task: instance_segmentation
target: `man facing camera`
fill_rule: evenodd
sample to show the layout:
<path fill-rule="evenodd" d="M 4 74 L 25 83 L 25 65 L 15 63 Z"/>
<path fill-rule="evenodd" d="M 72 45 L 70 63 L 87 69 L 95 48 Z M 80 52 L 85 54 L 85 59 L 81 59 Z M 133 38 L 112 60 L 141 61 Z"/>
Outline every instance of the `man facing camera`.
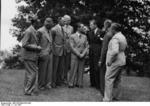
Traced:
<path fill-rule="evenodd" d="M 52 66 L 53 61 L 52 46 L 52 40 L 51 29 L 53 25 L 53 21 L 52 18 L 46 18 L 44 22 L 44 26 L 39 29 L 38 30 L 37 34 L 38 40 L 38 44 L 40 45 L 42 49 L 39 55 L 38 65 L 39 67 L 38 79 L 39 87 L 40 90 L 44 90 L 46 88 L 50 89 L 51 88 L 52 80 L 52 69 L 53 71 Z"/>
<path fill-rule="evenodd" d="M 37 87 L 38 83 L 37 85 L 38 77 L 38 66 L 37 68 L 38 53 L 40 52 L 41 48 L 42 47 L 38 46 L 38 42 L 37 35 L 36 37 L 37 32 L 35 28 L 35 27 L 37 23 L 37 17 L 30 17 L 31 25 L 26 30 L 24 33 L 24 36 L 22 40 L 22 58 L 25 66 L 26 72 L 25 70 L 25 74 L 24 91 L 25 95 L 31 95 L 29 96 L 37 94 L 37 89 L 38 89 Z"/>
<path fill-rule="evenodd" d="M 84 29 L 84 25 L 82 23 L 78 23 L 77 26 L 77 31 L 76 33 L 71 35 L 70 39 L 71 53 L 71 68 L 69 78 L 69 88 L 73 88 L 75 86 L 82 88 L 83 86 L 83 75 L 84 69 L 85 57 L 88 51 L 88 47 L 89 48 L 86 35 L 83 34 L 84 31 L 83 27 Z"/>
<path fill-rule="evenodd" d="M 64 60 L 65 60 L 66 52 L 65 46 L 66 42 L 66 36 L 63 28 L 65 24 L 63 16 L 62 18 L 61 16 L 58 20 L 58 24 L 54 27 L 52 29 L 53 46 L 53 83 L 52 85 L 54 88 L 63 84 L 64 84 L 64 73 L 63 75 L 66 65 L 66 64 Z"/>
<path fill-rule="evenodd" d="M 91 87 L 95 87 L 99 89 L 100 85 L 99 83 L 100 81 L 100 77 L 99 79 L 100 75 L 99 72 L 98 63 L 100 56 L 102 43 L 103 39 L 101 35 L 101 30 L 98 28 L 96 20 L 90 20 L 89 25 L 90 23 L 90 30 L 88 34 L 88 39 L 90 47 L 89 50 L 89 54 L 90 70 L 90 79 Z"/>
<path fill-rule="evenodd" d="M 73 35 L 73 27 L 70 25 L 71 21 L 71 17 L 69 15 L 65 15 L 64 18 L 65 22 L 65 26 L 63 27 L 64 29 L 65 34 L 66 38 L 66 46 L 65 44 L 66 50 L 66 55 L 65 59 L 66 65 L 64 72 L 64 80 L 67 84 L 67 82 L 68 78 L 67 80 L 68 76 L 67 78 L 68 72 L 70 70 L 71 60 L 71 53 L 69 40 L 72 33 Z"/>

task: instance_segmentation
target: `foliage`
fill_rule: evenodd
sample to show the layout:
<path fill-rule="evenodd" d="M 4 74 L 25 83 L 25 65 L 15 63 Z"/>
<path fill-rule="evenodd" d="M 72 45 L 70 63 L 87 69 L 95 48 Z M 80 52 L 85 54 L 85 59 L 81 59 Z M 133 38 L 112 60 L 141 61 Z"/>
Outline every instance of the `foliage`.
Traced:
<path fill-rule="evenodd" d="M 127 52 L 128 60 L 133 63 L 141 65 L 145 65 L 149 60 L 150 49 L 149 48 L 150 46 L 149 35 L 148 33 L 150 24 L 149 26 L 150 6 L 150 1 L 148 0 L 15 0 L 18 2 L 16 3 L 24 2 L 28 5 L 27 6 L 23 6 L 23 5 L 18 7 L 18 15 L 12 19 L 15 30 L 13 28 L 12 30 L 12 34 L 18 38 L 19 41 L 23 32 L 28 26 L 29 25 L 26 20 L 29 14 L 37 14 L 41 23 L 37 26 L 39 27 L 41 26 L 45 18 L 49 16 L 53 18 L 56 24 L 57 22 L 57 18 L 66 14 L 70 15 L 72 18 L 72 23 L 70 24 L 74 25 L 77 21 L 81 21 L 85 23 L 86 24 L 88 24 L 89 19 L 94 18 L 98 20 L 99 26 L 101 28 L 103 24 L 103 21 L 108 18 L 116 22 L 119 22 L 123 27 L 123 32 L 127 38 L 128 42 L 128 48 Z"/>
<path fill-rule="evenodd" d="M 21 60 L 20 53 L 19 55 L 21 48 L 21 46 L 17 45 L 13 48 L 12 52 L 13 51 L 10 55 L 10 53 L 6 56 L 5 56 L 3 60 L 4 60 L 5 64 L 6 65 L 2 68 L 9 68 L 7 69 L 18 68 L 23 68 L 24 67 L 22 61 Z"/>

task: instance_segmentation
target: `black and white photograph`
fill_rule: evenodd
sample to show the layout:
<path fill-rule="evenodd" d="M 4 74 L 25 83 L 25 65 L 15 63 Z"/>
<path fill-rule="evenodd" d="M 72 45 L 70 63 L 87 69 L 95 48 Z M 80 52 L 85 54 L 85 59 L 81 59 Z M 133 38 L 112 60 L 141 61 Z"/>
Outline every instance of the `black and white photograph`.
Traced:
<path fill-rule="evenodd" d="M 150 102 L 150 0 L 0 0 L 0 20 L 0 91 L 0 105 L 5 106 L 11 106 L 11 102 L 18 102 L 19 104 L 14 106 L 19 106 L 22 104 L 29 104 L 32 102 L 97 102 L 98 105 L 101 102 L 105 103 L 108 102 Z"/>

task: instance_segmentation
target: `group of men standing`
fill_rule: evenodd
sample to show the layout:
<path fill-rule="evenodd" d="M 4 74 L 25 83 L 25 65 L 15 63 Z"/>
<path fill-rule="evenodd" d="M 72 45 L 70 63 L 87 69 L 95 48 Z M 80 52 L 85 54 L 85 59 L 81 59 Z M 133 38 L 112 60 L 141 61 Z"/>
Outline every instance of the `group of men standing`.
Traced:
<path fill-rule="evenodd" d="M 42 90 L 46 89 L 55 88 L 62 85 L 63 84 L 67 84 L 71 88 L 75 86 L 82 87 L 83 85 L 83 77 L 84 63 L 85 57 L 88 51 L 88 45 L 86 36 L 83 34 L 84 30 L 84 26 L 81 22 L 77 24 L 77 29 L 76 33 L 73 34 L 73 28 L 70 24 L 71 20 L 70 16 L 66 15 L 64 17 L 60 17 L 58 20 L 58 24 L 54 26 L 53 19 L 51 18 L 46 18 L 42 27 L 37 30 L 36 31 L 35 27 L 37 23 L 37 19 L 36 17 L 32 17 L 30 21 L 31 21 L 31 25 L 26 30 L 24 33 L 24 36 L 22 40 L 22 56 L 26 70 L 25 75 L 25 95 L 33 95 L 37 93 L 38 89 Z M 68 76 L 68 72 L 70 73 Z"/>
<path fill-rule="evenodd" d="M 90 23 L 90 28 L 91 30 L 88 35 L 89 43 L 90 47 L 89 50 L 90 70 L 90 76 L 91 86 L 96 88 L 100 90 L 100 91 L 103 96 L 103 101 L 107 101 L 119 100 L 120 96 L 120 89 L 121 73 L 126 63 L 126 57 L 124 52 L 125 52 L 127 46 L 127 42 L 125 37 L 121 32 L 121 25 L 110 20 L 105 20 L 104 23 L 103 28 L 101 29 L 98 28 L 96 20 L 91 20 Z"/>
<path fill-rule="evenodd" d="M 84 66 L 87 56 L 89 56 L 90 66 L 90 77 L 91 87 L 95 87 L 100 90 L 104 97 L 104 101 L 111 101 L 113 98 L 112 94 L 112 90 L 116 84 L 120 77 L 120 73 L 123 65 L 125 65 L 125 58 L 124 51 L 127 45 L 126 40 L 122 33 L 120 31 L 120 24 L 114 23 L 110 20 L 105 20 L 103 29 L 98 28 L 96 20 L 90 20 L 89 24 L 90 30 L 86 30 L 85 25 L 81 22 L 76 23 L 76 32 L 74 32 L 74 28 L 70 25 L 71 21 L 71 17 L 67 15 L 63 16 L 58 19 L 58 24 L 54 26 L 53 19 L 51 18 L 46 18 L 43 26 L 36 31 L 35 26 L 37 23 L 37 17 L 31 17 L 31 24 L 29 28 L 25 31 L 24 36 L 22 40 L 22 56 L 24 61 L 25 69 L 26 67 L 24 89 L 25 95 L 36 95 L 39 89 L 41 90 L 55 88 L 63 84 L 67 84 L 70 89 L 76 87 L 83 88 L 83 80 Z"/>

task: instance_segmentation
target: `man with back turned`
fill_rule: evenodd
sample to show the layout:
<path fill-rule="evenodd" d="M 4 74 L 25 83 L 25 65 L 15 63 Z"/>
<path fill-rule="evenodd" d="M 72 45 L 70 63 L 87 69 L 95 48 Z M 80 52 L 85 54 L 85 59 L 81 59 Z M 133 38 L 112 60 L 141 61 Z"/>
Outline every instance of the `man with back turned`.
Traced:
<path fill-rule="evenodd" d="M 121 77 L 121 73 L 123 69 L 125 64 L 126 64 L 126 59 L 125 52 L 127 45 L 127 41 L 125 37 L 121 32 L 121 26 L 117 23 L 113 23 L 110 28 L 110 29 L 113 34 L 113 36 L 110 41 L 108 45 L 108 47 L 106 59 L 106 66 L 105 83 L 105 91 L 103 101 L 112 101 L 113 99 L 115 100 L 119 99 L 120 93 L 120 85 Z"/>

